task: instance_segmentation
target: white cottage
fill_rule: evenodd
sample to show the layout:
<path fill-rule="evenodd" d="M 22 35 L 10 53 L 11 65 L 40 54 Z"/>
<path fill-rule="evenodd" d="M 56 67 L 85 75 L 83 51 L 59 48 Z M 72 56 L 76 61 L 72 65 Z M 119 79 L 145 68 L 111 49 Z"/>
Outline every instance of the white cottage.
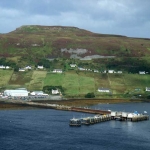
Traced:
<path fill-rule="evenodd" d="M 27 69 L 31 70 L 33 68 L 30 66 L 26 66 L 25 69 Z"/>
<path fill-rule="evenodd" d="M 39 66 L 38 64 L 37 68 L 40 69 L 44 69 L 44 67 L 43 66 Z"/>
<path fill-rule="evenodd" d="M 73 68 L 77 67 L 77 65 L 75 64 L 70 64 L 70 67 Z"/>
<path fill-rule="evenodd" d="M 0 69 L 4 69 L 5 67 L 6 66 L 0 65 Z"/>
<path fill-rule="evenodd" d="M 139 74 L 146 74 L 145 71 L 139 71 Z"/>
<path fill-rule="evenodd" d="M 7 66 L 4 68 L 8 69 L 11 67 Z"/>
<path fill-rule="evenodd" d="M 110 91 L 110 89 L 106 88 L 101 87 L 103 88 L 98 88 L 98 92 L 100 92 L 109 93 Z"/>
<path fill-rule="evenodd" d="M 114 70 L 108 70 L 108 73 L 114 73 Z"/>
<path fill-rule="evenodd" d="M 59 94 L 59 93 L 58 89 L 54 90 L 52 88 L 52 94 Z"/>

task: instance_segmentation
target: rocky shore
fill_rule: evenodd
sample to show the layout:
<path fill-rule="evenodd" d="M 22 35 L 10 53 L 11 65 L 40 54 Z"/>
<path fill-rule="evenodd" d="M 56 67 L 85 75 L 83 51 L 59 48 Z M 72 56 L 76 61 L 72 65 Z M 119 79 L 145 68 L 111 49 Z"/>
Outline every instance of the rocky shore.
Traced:
<path fill-rule="evenodd" d="M 69 99 L 67 100 L 41 100 L 35 101 L 33 102 L 43 103 L 52 104 L 56 104 L 70 106 L 77 106 L 75 107 L 83 106 L 81 107 L 85 106 L 89 106 L 99 104 L 103 104 L 120 103 L 124 103 L 141 102 L 150 102 L 150 100 L 146 100 L 134 99 L 135 100 L 131 99 Z M 23 101 L 16 102 L 12 100 L 0 100 L 0 110 L 5 110 L 12 109 L 16 110 L 17 109 L 33 109 L 33 107 L 28 106 L 22 103 L 21 102 Z M 35 110 L 35 107 L 34 108 Z"/>

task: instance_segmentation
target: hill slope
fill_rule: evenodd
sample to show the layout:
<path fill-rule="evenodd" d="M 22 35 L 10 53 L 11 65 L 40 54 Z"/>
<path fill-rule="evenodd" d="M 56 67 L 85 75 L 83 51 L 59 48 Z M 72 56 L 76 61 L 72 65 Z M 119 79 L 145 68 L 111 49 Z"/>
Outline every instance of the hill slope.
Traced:
<path fill-rule="evenodd" d="M 143 39 L 131 38 L 123 36 L 117 35 L 109 35 L 93 33 L 89 31 L 81 29 L 74 27 L 50 26 L 38 26 L 33 25 L 29 26 L 23 26 L 7 34 L 0 34 L 0 57 L 11 57 L 18 56 L 25 57 L 31 59 L 53 57 L 75 58 L 89 56 L 93 55 L 106 56 L 129 57 L 145 57 L 150 55 L 150 39 Z"/>

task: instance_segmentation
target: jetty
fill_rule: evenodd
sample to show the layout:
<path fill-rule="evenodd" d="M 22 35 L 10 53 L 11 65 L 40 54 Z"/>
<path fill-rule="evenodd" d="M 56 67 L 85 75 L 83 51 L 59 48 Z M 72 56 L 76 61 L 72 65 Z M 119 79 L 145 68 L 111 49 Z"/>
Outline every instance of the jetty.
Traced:
<path fill-rule="evenodd" d="M 9 101 L 5 101 L 5 103 L 21 105 L 33 107 L 43 108 L 50 109 L 60 110 L 67 111 L 72 111 L 86 113 L 92 114 L 96 115 L 92 117 L 87 117 L 78 119 L 72 118 L 74 119 L 70 119 L 70 126 L 80 126 L 80 124 L 89 125 L 106 121 L 114 120 L 125 121 L 130 121 L 135 122 L 149 120 L 149 116 L 145 110 L 144 113 L 138 113 L 137 111 L 133 112 L 125 112 L 117 111 L 105 110 L 93 109 L 89 108 L 73 107 L 62 105 L 55 104 L 41 103 L 29 101 L 13 100 L 7 100 Z"/>

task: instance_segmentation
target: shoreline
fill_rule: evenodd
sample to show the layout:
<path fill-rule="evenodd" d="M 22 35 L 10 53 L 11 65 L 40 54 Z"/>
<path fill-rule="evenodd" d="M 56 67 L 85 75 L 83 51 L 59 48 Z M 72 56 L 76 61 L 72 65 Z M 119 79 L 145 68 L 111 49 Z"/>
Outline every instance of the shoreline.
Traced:
<path fill-rule="evenodd" d="M 43 103 L 52 104 L 56 104 L 70 106 L 74 107 L 74 106 L 78 107 L 82 107 L 95 105 L 100 104 L 110 104 L 127 103 L 137 103 L 150 102 L 150 100 L 134 99 L 70 99 L 66 100 L 35 100 L 31 102 Z M 12 110 L 29 109 L 36 109 L 36 107 L 32 107 L 25 104 L 16 102 L 12 100 L 0 100 L 0 110 Z M 21 100 L 20 102 L 22 102 Z"/>

